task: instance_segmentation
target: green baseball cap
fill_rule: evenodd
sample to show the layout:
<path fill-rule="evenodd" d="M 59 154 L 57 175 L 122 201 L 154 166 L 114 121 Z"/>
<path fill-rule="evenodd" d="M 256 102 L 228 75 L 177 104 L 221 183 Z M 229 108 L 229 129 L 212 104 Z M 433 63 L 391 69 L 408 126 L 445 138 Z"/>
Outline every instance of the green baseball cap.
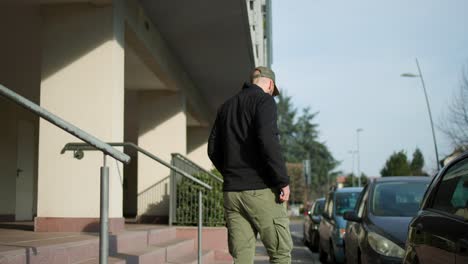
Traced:
<path fill-rule="evenodd" d="M 271 79 L 274 83 L 274 89 L 273 96 L 275 96 L 279 95 L 279 91 L 276 85 L 275 77 L 275 73 L 270 68 L 262 66 L 258 66 L 260 67 L 256 67 L 252 74 L 252 79 L 255 77 L 265 77 Z M 260 73 L 255 73 L 257 71 Z"/>

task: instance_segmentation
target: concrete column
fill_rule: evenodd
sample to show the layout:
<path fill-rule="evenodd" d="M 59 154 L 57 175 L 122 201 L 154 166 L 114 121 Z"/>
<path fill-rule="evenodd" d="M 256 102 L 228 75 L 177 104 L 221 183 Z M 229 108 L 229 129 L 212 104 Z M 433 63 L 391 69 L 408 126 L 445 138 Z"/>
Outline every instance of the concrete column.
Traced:
<path fill-rule="evenodd" d="M 17 154 L 16 144 L 17 140 L 16 135 L 16 118 L 12 118 L 11 115 L 13 108 L 13 106 L 2 98 L 0 100 L 0 120 L 2 120 L 2 129 L 0 129 L 0 144 L 2 147 L 0 151 L 0 168 L 2 168 L 0 175 L 0 221 L 13 221 L 15 220 L 16 172 L 17 167 L 16 152 Z"/>
<path fill-rule="evenodd" d="M 30 174 L 28 186 L 33 186 L 37 177 L 37 135 L 39 119 L 27 111 L 6 99 L 0 97 L 0 169 L 0 221 L 15 221 L 17 209 L 29 210 L 30 218 L 26 219 L 31 221 L 32 215 L 36 213 L 35 206 L 36 188 L 29 188 L 28 200 L 20 196 L 22 201 L 17 200 L 17 188 L 21 190 L 18 180 L 24 180 L 24 174 L 17 173 L 18 168 Z M 39 100 L 41 43 L 40 42 L 41 19 L 38 7 L 33 5 L 7 5 L 0 3 L 0 35 L 5 36 L 0 43 L 0 83 L 18 93 L 37 103 Z M 28 142 L 34 142 L 32 157 L 26 161 L 22 155 L 18 155 L 18 146 L 23 145 L 25 139 L 18 136 L 18 123 L 26 121 L 33 125 L 34 134 L 33 139 L 27 138 Z M 19 202 L 34 206 L 32 212 L 29 208 L 17 208 Z M 31 168 L 19 168 L 25 162 L 35 165 Z"/>
<path fill-rule="evenodd" d="M 210 171 L 213 167 L 212 163 L 207 154 L 208 136 L 209 138 L 210 128 L 208 127 L 188 127 L 187 134 L 187 157 L 194 162 L 206 170 Z"/>
<path fill-rule="evenodd" d="M 187 119 L 186 114 L 185 97 L 182 93 L 168 92 L 139 92 L 139 134 L 138 145 L 143 148 L 154 154 L 170 164 L 171 158 L 171 154 L 176 152 L 185 155 L 187 146 L 187 136 L 186 127 Z M 138 216 L 141 221 L 162 222 L 167 222 L 169 210 L 169 193 L 170 189 L 169 182 L 170 170 L 165 167 L 138 153 Z"/>
<path fill-rule="evenodd" d="M 61 4 L 44 7 L 42 11 L 43 17 L 42 70 L 41 93 L 40 101 L 42 106 L 88 132 L 107 142 L 123 142 L 124 110 L 124 19 L 122 14 L 121 1 L 113 1 L 114 6 L 94 6 L 87 3 L 79 4 Z M 79 140 L 41 119 L 39 141 L 38 198 L 38 216 L 35 223 L 35 231 L 96 231 L 99 227 L 98 220 L 99 216 L 100 170 L 104 156 L 99 152 L 87 152 L 82 160 L 75 160 L 70 152 L 61 156 L 60 151 L 66 143 Z M 123 230 L 124 221 L 122 214 L 122 165 L 109 157 L 108 162 L 110 169 L 110 192 L 109 203 L 110 231 Z"/>

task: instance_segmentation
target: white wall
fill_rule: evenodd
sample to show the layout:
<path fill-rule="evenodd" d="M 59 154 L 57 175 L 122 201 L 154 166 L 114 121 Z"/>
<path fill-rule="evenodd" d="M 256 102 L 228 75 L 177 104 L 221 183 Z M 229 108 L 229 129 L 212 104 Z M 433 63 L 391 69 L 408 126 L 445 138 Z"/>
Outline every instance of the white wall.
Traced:
<path fill-rule="evenodd" d="M 171 158 L 171 153 L 180 153 L 186 156 L 187 142 L 186 125 L 185 98 L 184 94 L 171 92 L 167 93 L 155 92 L 139 92 L 139 136 L 138 145 L 152 153 L 170 164 Z M 169 180 L 170 170 L 157 163 L 143 155 L 138 154 L 138 215 L 168 215 L 169 203 L 169 190 L 170 192 Z"/>
<path fill-rule="evenodd" d="M 188 127 L 187 134 L 187 157 L 194 162 L 206 170 L 210 171 L 213 167 L 212 163 L 207 155 L 208 139 L 210 131 L 210 128 L 206 127 Z"/>
<path fill-rule="evenodd" d="M 41 105 L 88 132 L 107 142 L 123 142 L 124 94 L 124 49 L 122 43 L 123 24 L 114 24 L 112 6 L 96 7 L 86 4 L 53 5 L 43 8 L 42 13 L 44 17 L 43 35 Z M 74 137 L 46 122 L 40 120 L 39 155 L 38 217 L 99 217 L 99 188 L 100 184 L 99 169 L 102 164 L 103 156 L 97 152 L 87 152 L 82 160 L 73 159 L 71 152 L 61 156 L 60 151 L 66 143 L 79 141 Z M 108 162 L 110 169 L 110 192 L 109 217 L 122 217 L 122 166 L 109 157 Z"/>

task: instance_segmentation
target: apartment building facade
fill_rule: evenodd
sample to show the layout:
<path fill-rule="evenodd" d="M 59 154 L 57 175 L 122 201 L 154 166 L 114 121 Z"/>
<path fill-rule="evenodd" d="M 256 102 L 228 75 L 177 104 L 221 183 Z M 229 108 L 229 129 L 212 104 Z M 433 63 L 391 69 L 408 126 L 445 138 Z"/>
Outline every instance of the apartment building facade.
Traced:
<path fill-rule="evenodd" d="M 132 142 L 170 163 L 172 153 L 181 153 L 208 170 L 213 167 L 206 154 L 207 138 L 219 104 L 237 91 L 256 65 L 271 65 L 271 2 L 264 0 L 203 1 L 123 0 L 40 0 L 7 1 L 1 2 L 0 15 L 0 83 L 102 140 L 108 142 Z M 0 221 L 35 221 L 35 231 L 80 231 L 92 229 L 99 217 L 99 168 L 102 163 L 102 154 L 88 151 L 82 159 L 75 159 L 70 152 L 60 153 L 65 144 L 79 140 L 5 99 L 0 97 L 0 188 Z M 133 160 L 126 166 L 109 158 L 110 176 L 110 231 L 123 229 L 124 216 L 151 219 L 158 222 L 167 222 L 170 170 L 135 152 L 125 150 Z"/>

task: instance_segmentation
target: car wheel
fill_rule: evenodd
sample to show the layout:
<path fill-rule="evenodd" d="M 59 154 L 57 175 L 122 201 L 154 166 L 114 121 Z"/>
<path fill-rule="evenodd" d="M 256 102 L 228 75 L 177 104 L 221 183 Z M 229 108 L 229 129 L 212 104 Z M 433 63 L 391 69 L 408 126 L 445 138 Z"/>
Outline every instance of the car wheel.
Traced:
<path fill-rule="evenodd" d="M 318 238 L 318 234 L 316 232 L 312 232 L 309 236 L 310 240 L 310 248 L 312 252 L 318 252 L 318 242 L 319 244 Z"/>
<path fill-rule="evenodd" d="M 309 245 L 308 241 L 307 241 L 305 232 L 303 232 L 303 237 L 302 241 L 304 245 L 308 247 Z"/>
<path fill-rule="evenodd" d="M 327 263 L 328 261 L 328 256 L 326 252 L 325 252 L 320 244 L 320 241 L 318 246 L 319 248 L 319 259 L 321 263 Z"/>
<path fill-rule="evenodd" d="M 336 263 L 336 260 L 334 252 L 333 243 L 334 242 L 330 241 L 329 250 L 330 259 L 331 263 Z"/>

